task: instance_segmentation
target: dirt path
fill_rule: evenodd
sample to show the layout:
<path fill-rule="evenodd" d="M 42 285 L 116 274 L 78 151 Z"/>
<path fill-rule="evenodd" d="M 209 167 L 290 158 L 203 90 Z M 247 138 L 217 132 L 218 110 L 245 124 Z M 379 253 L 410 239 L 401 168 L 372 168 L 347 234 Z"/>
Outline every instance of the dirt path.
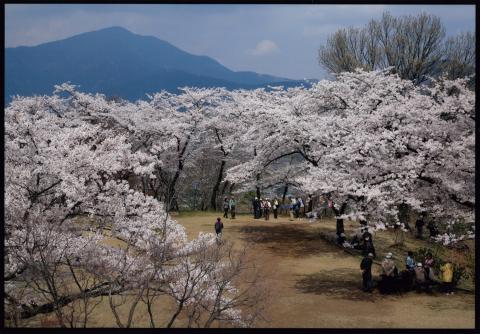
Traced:
<path fill-rule="evenodd" d="M 475 302 L 473 294 L 459 293 L 453 296 L 446 296 L 442 294 L 426 295 L 413 292 L 399 296 L 384 296 L 375 292 L 371 294 L 365 294 L 360 290 L 361 280 L 358 258 L 348 254 L 318 238 L 318 228 L 322 223 L 309 224 L 306 220 L 291 222 L 285 217 L 274 221 L 253 220 L 250 216 L 239 216 L 236 220 L 224 219 L 224 238 L 231 240 L 239 247 L 246 245 L 268 276 L 274 301 L 268 312 L 269 321 L 258 325 L 262 327 L 325 327 L 329 328 L 348 327 L 445 328 L 474 328 L 474 314 Z M 175 217 L 186 227 L 190 237 L 195 237 L 200 231 L 213 232 L 214 214 L 206 214 L 198 216 L 185 216 Z"/>

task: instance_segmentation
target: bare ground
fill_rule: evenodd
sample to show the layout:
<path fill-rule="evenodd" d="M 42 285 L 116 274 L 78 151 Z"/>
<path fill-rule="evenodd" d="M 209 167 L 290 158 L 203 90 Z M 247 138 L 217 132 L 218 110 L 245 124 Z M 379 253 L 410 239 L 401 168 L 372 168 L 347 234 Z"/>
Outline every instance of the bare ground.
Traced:
<path fill-rule="evenodd" d="M 359 268 L 360 258 L 344 252 L 336 246 L 330 244 L 319 237 L 319 230 L 331 230 L 335 227 L 333 221 L 326 220 L 311 224 L 305 219 L 292 222 L 285 217 L 269 221 L 255 220 L 248 216 L 239 216 L 237 220 L 223 219 L 225 227 L 223 235 L 240 247 L 246 245 L 253 256 L 267 274 L 273 298 L 272 306 L 268 310 L 269 321 L 257 325 L 261 327 L 316 327 L 339 328 L 346 327 L 423 328 L 474 328 L 474 320 L 475 298 L 474 294 L 461 292 L 449 297 L 439 293 L 430 295 L 411 292 L 401 295 L 381 295 L 377 292 L 366 294 L 361 291 L 361 274 Z M 205 214 L 194 216 L 180 216 L 176 218 L 186 226 L 190 237 L 194 237 L 201 231 L 212 231 L 215 220 L 215 214 Z M 391 239 L 387 232 L 379 232 L 375 238 Z M 374 275 L 379 273 L 379 266 L 374 266 Z M 406 246 L 413 246 L 412 241 L 406 240 Z M 346 224 L 347 231 L 353 224 Z"/>

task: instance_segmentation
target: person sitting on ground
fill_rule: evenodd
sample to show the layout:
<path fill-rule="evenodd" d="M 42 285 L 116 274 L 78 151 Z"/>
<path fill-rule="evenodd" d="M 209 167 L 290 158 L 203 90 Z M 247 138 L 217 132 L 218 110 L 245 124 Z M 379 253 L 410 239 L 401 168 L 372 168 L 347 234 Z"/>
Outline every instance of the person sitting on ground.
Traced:
<path fill-rule="evenodd" d="M 222 231 L 224 227 L 223 222 L 222 222 L 220 217 L 218 217 L 216 222 L 215 223 L 214 227 L 215 229 L 217 240 L 217 242 L 220 242 L 221 240 L 222 235 Z"/>
<path fill-rule="evenodd" d="M 442 279 L 442 288 L 446 295 L 452 295 L 454 294 L 453 289 L 453 275 L 454 271 L 452 263 L 449 261 L 445 262 L 440 268 Z"/>
<path fill-rule="evenodd" d="M 412 251 L 408 251 L 407 253 L 406 262 L 406 268 L 409 272 L 413 272 L 415 268 L 415 262 L 413 258 L 413 253 Z"/>
<path fill-rule="evenodd" d="M 229 204 L 228 198 L 226 196 L 224 199 L 223 205 L 224 213 L 223 218 L 228 218 Z"/>
<path fill-rule="evenodd" d="M 346 239 L 345 233 L 341 233 L 337 238 L 337 242 L 339 245 L 343 245 L 345 243 Z"/>
<path fill-rule="evenodd" d="M 361 268 L 363 282 L 362 284 L 362 288 L 364 292 L 371 292 L 372 288 L 372 274 L 371 269 L 373 261 L 373 254 L 369 253 L 362 261 L 360 265 L 360 270 Z"/>
<path fill-rule="evenodd" d="M 415 285 L 417 292 L 419 292 L 427 288 L 427 282 L 424 267 L 423 269 L 422 263 L 418 262 L 414 270 L 415 276 Z"/>

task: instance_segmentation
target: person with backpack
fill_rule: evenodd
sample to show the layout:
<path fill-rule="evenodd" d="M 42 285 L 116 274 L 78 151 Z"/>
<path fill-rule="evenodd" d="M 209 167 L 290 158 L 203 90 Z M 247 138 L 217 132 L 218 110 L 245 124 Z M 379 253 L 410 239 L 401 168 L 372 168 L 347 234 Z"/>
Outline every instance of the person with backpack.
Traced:
<path fill-rule="evenodd" d="M 224 198 L 223 207 L 224 213 L 223 218 L 228 218 L 229 204 L 228 198 L 226 197 Z"/>
<path fill-rule="evenodd" d="M 215 230 L 216 234 L 216 239 L 218 244 L 219 243 L 221 242 L 222 232 L 224 227 L 223 222 L 222 222 L 220 217 L 218 217 L 217 220 L 214 225 Z"/>
<path fill-rule="evenodd" d="M 273 202 L 273 206 L 272 207 L 273 209 L 274 219 L 277 219 L 278 217 L 278 213 L 279 203 L 277 198 L 275 198 Z"/>
<path fill-rule="evenodd" d="M 360 267 L 362 274 L 362 288 L 364 292 L 371 292 L 372 288 L 372 274 L 371 269 L 374 255 L 371 253 L 367 253 L 369 254 L 365 256 L 361 262 Z"/>
<path fill-rule="evenodd" d="M 229 203 L 229 208 L 231 216 L 231 219 L 235 219 L 235 215 L 236 203 L 233 197 L 231 197 Z"/>

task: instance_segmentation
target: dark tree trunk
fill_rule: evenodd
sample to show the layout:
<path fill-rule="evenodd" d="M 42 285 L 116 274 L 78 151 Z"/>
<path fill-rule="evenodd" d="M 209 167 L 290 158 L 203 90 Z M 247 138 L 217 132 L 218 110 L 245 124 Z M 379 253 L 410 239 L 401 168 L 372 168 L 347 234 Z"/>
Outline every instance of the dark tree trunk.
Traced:
<path fill-rule="evenodd" d="M 223 173 L 226 162 L 227 161 L 223 160 L 222 159 L 217 180 L 213 188 L 211 197 L 210 202 L 211 208 L 216 211 L 217 209 L 217 197 L 220 184 L 223 178 Z"/>
<path fill-rule="evenodd" d="M 256 189 L 256 195 L 259 200 L 261 197 L 261 193 L 260 188 L 258 184 L 260 179 L 260 173 L 257 173 L 256 176 L 256 182 L 257 180 Z M 254 157 L 258 156 L 257 155 L 257 151 L 255 146 L 254 148 Z"/>
<path fill-rule="evenodd" d="M 285 204 L 286 194 L 287 196 L 288 190 L 288 183 L 285 183 L 284 189 L 282 197 L 282 204 Z"/>

